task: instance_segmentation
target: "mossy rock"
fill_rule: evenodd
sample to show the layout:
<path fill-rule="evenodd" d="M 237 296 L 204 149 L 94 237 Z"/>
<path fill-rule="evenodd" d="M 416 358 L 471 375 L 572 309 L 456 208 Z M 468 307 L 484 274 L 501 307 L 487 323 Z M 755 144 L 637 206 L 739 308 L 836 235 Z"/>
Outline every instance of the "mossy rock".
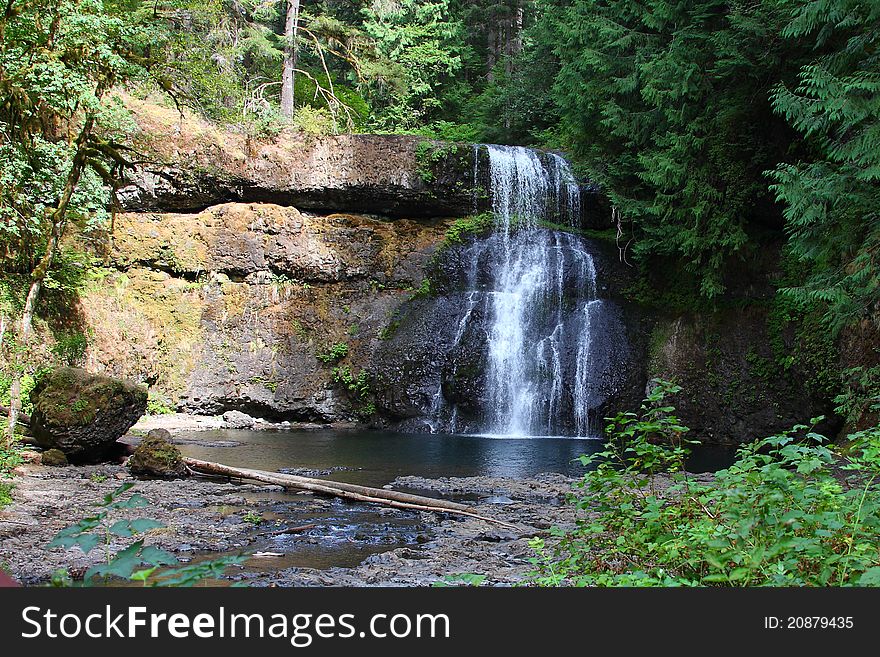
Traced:
<path fill-rule="evenodd" d="M 164 437 L 160 431 L 150 431 L 137 448 L 127 462 L 127 466 L 132 474 L 166 478 L 183 478 L 188 474 L 179 449 Z M 169 434 L 165 430 L 163 434 Z"/>
<path fill-rule="evenodd" d="M 92 374 L 79 368 L 63 367 L 51 371 L 38 381 L 31 395 L 34 405 L 31 421 L 32 432 L 39 445 L 45 449 L 59 449 L 72 462 L 97 461 L 107 456 L 117 441 L 146 412 L 147 390 L 133 383 L 101 375 Z"/>
<path fill-rule="evenodd" d="M 61 467 L 69 465 L 66 455 L 60 449 L 49 449 L 42 453 L 40 461 L 42 465 L 57 467 Z"/>

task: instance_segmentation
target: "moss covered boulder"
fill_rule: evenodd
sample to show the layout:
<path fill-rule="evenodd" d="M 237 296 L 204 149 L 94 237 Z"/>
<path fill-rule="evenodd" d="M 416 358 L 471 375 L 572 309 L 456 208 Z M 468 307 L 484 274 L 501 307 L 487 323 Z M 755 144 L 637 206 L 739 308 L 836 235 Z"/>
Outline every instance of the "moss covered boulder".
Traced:
<path fill-rule="evenodd" d="M 61 467 L 69 465 L 66 455 L 61 450 L 55 449 L 49 449 L 42 453 L 40 463 L 43 465 L 55 467 Z"/>
<path fill-rule="evenodd" d="M 127 466 L 132 474 L 166 478 L 181 478 L 186 476 L 187 471 L 180 452 L 178 448 L 169 442 L 170 435 L 166 430 L 151 430 L 137 447 L 127 462 Z"/>
<path fill-rule="evenodd" d="M 32 392 L 34 411 L 31 418 L 32 432 L 39 445 L 45 449 L 57 449 L 63 452 L 71 462 L 97 461 L 107 456 L 121 436 L 145 413 L 148 393 L 145 388 L 126 381 L 90 373 L 78 368 L 64 367 L 56 369 L 42 377 Z"/>

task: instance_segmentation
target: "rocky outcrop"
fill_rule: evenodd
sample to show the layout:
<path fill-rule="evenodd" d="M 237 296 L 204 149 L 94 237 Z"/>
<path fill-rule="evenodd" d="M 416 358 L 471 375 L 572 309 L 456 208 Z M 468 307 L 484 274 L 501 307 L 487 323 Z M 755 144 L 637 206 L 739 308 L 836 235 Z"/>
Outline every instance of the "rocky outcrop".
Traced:
<path fill-rule="evenodd" d="M 809 359 L 791 359 L 788 369 L 778 363 L 772 347 L 774 340 L 768 325 L 767 306 L 753 305 L 748 307 L 702 314 L 688 314 L 658 319 L 652 332 L 648 367 L 650 376 L 672 380 L 682 387 L 682 391 L 670 399 L 684 425 L 691 428 L 690 437 L 712 443 L 742 443 L 766 437 L 819 416 L 828 417 L 817 429 L 832 438 L 840 428 L 840 421 L 834 417 L 834 407 Z M 794 350 L 791 336 L 777 335 L 776 339 L 788 354 Z"/>
<path fill-rule="evenodd" d="M 93 369 L 146 382 L 172 406 L 192 413 L 217 414 L 232 410 L 271 420 L 330 422 L 371 415 L 368 389 L 352 392 L 341 376 L 372 378 L 372 355 L 397 306 L 419 287 L 438 243 L 442 242 L 448 220 L 385 219 L 361 215 L 338 214 L 322 216 L 276 205 L 229 203 L 194 214 L 128 213 L 117 216 L 107 276 L 82 296 L 82 312 L 93 333 L 87 363 Z M 339 359 L 324 356 L 335 345 L 345 345 L 345 355 Z"/>
<path fill-rule="evenodd" d="M 318 137 L 288 131 L 274 138 L 255 139 L 242 134 L 223 131 L 191 114 L 182 114 L 171 108 L 129 98 L 125 101 L 139 125 L 138 146 L 153 163 L 141 165 L 131 176 L 128 185 L 119 190 L 119 199 L 128 211 L 195 211 L 228 201 L 264 202 L 306 209 L 373 213 L 396 217 L 464 216 L 472 211 L 482 192 L 474 181 L 473 150 L 469 144 L 449 145 L 414 136 L 360 134 Z"/>
<path fill-rule="evenodd" d="M 145 412 L 147 403 L 147 389 L 126 381 L 89 373 L 79 368 L 66 367 L 57 369 L 40 378 L 31 395 L 34 408 L 31 418 L 31 431 L 40 446 L 48 450 L 57 449 L 63 452 L 70 461 L 77 462 L 100 460 L 113 448 L 116 442 Z"/>

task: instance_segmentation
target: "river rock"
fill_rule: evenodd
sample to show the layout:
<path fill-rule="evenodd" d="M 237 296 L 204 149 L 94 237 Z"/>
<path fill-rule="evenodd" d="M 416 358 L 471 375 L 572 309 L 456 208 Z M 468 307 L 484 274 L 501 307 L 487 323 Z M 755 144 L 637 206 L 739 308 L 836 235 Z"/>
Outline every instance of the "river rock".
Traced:
<path fill-rule="evenodd" d="M 232 429 L 251 429 L 256 423 L 256 419 L 247 414 L 239 411 L 233 410 L 225 412 L 222 416 L 227 428 Z"/>
<path fill-rule="evenodd" d="M 158 429 L 151 431 L 137 447 L 131 457 L 127 462 L 127 466 L 132 474 L 166 478 L 181 478 L 187 476 L 187 470 L 181 454 L 178 448 L 163 437 L 161 432 L 168 434 L 167 430 Z"/>
<path fill-rule="evenodd" d="M 171 431 L 163 428 L 155 428 L 148 431 L 146 435 L 147 438 L 160 439 L 170 443 L 172 439 Z"/>
<path fill-rule="evenodd" d="M 44 451 L 41 455 L 40 464 L 47 466 L 61 467 L 69 465 L 66 455 L 60 450 L 55 448 Z"/>
<path fill-rule="evenodd" d="M 46 450 L 55 449 L 62 451 L 71 462 L 95 461 L 106 457 L 117 441 L 146 412 L 147 392 L 145 388 L 127 381 L 90 373 L 80 368 L 62 367 L 54 370 L 41 378 L 35 386 L 31 396 L 34 406 L 31 421 L 32 433 L 38 444 Z"/>

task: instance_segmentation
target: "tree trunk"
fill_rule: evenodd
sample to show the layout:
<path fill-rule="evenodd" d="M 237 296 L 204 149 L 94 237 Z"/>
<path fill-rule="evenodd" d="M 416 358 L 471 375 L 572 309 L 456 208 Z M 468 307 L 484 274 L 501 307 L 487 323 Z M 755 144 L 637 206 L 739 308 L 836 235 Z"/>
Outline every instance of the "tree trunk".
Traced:
<path fill-rule="evenodd" d="M 380 504 L 396 508 L 456 514 L 475 518 L 488 522 L 496 523 L 512 529 L 517 527 L 496 519 L 478 515 L 468 510 L 468 506 L 447 501 L 388 490 L 337 482 L 243 468 L 237 468 L 218 463 L 203 461 L 187 457 L 183 460 L 189 468 L 196 472 L 242 478 L 339 497 L 356 501 Z"/>
<path fill-rule="evenodd" d="M 81 175 L 86 165 L 86 144 L 91 135 L 95 120 L 93 116 L 88 116 L 85 120 L 81 131 L 75 143 L 77 149 L 72 162 L 58 206 L 49 214 L 52 231 L 45 252 L 31 275 L 31 282 L 21 319 L 17 339 L 26 358 L 32 331 L 33 317 L 43 283 L 55 259 L 65 229 L 68 207 Z M 5 447 L 11 446 L 14 440 L 15 430 L 21 411 L 21 381 L 22 371 L 18 370 L 14 376 L 10 391 L 10 407 L 8 415 L 7 432 Z"/>
<path fill-rule="evenodd" d="M 297 60 L 297 53 L 296 40 L 298 27 L 300 4 L 300 0 L 287 0 L 287 8 L 284 37 L 285 38 L 283 59 L 281 101 L 281 110 L 283 117 L 292 118 L 294 110 L 294 93 L 295 71 Z"/>

